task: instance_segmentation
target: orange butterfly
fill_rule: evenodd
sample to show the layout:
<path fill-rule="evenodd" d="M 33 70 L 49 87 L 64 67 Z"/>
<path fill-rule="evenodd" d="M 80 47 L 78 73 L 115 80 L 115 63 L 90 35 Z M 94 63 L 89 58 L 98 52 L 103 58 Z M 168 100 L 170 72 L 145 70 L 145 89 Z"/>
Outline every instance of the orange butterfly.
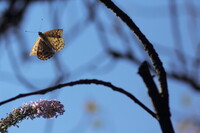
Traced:
<path fill-rule="evenodd" d="M 31 51 L 30 52 L 30 56 L 36 56 L 41 60 L 46 60 L 50 58 L 54 55 L 55 52 L 57 52 L 61 51 L 64 47 L 64 39 L 62 38 L 63 32 L 63 30 L 61 29 L 53 29 L 55 30 L 51 30 L 43 33 L 42 32 L 38 32 L 39 37 L 33 47 Z"/>

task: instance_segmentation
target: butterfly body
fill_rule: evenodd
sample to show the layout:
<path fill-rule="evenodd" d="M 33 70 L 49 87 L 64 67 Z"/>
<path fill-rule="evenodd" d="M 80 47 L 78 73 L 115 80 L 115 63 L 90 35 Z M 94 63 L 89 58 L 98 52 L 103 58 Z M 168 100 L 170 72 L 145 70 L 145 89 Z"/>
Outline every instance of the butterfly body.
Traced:
<path fill-rule="evenodd" d="M 33 47 L 30 53 L 30 56 L 37 56 L 38 58 L 42 60 L 46 60 L 52 57 L 55 53 L 56 52 L 58 52 L 64 48 L 64 39 L 62 38 L 63 30 L 61 29 L 53 29 L 55 30 L 51 30 L 43 33 L 42 32 L 38 32 L 39 37 Z"/>

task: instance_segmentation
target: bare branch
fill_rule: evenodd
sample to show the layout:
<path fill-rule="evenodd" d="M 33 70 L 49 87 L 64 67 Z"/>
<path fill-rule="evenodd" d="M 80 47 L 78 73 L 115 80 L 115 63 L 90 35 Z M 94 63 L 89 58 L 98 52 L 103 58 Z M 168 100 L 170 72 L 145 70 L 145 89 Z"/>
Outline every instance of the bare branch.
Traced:
<path fill-rule="evenodd" d="M 174 131 L 170 118 L 170 111 L 166 109 L 167 107 L 165 106 L 167 106 L 164 100 L 159 93 L 158 89 L 153 79 L 153 78 L 150 73 L 147 62 L 143 62 L 139 68 L 138 74 L 139 73 L 140 77 L 141 76 L 143 80 L 146 85 L 148 92 L 149 95 L 151 99 L 155 110 L 157 115 L 157 119 L 160 124 L 161 128 L 163 132 L 164 133 L 174 133 Z"/>
<path fill-rule="evenodd" d="M 153 92 L 156 92 L 156 94 L 155 94 L 157 97 L 151 97 L 153 102 L 155 105 L 154 106 L 158 112 L 159 113 L 165 113 L 157 116 L 161 116 L 158 120 L 162 129 L 163 133 L 174 133 L 173 127 L 170 118 L 169 99 L 166 74 L 165 70 L 159 57 L 153 46 L 145 36 L 140 30 L 130 17 L 119 8 L 110 0 L 100 0 L 101 2 L 105 4 L 106 7 L 110 9 L 131 29 L 139 40 L 140 40 L 142 45 L 143 45 L 145 52 L 146 50 L 152 62 L 157 75 L 160 86 L 161 92 L 159 93 L 156 87 L 155 83 L 150 85 L 155 85 L 153 86 L 147 86 L 152 88 L 149 88 L 149 94 L 153 95 L 153 93 Z M 158 97 L 159 99 L 159 101 L 163 104 L 162 108 L 168 111 L 159 111 L 160 107 L 161 104 L 157 101 L 156 103 L 156 100 Z M 150 77 L 150 79 L 147 79 L 153 83 L 153 80 L 149 80 L 153 77 Z M 169 126 L 165 126 L 166 123 Z M 152 93 L 152 90 L 150 89 L 154 89 Z M 145 73 L 147 72 L 146 70 Z M 150 71 L 149 74 L 150 76 Z"/>
<path fill-rule="evenodd" d="M 137 37 L 141 42 L 143 46 L 145 51 L 147 51 L 148 54 L 153 64 L 155 70 L 157 74 L 160 85 L 160 89 L 161 89 L 162 96 L 165 100 L 163 101 L 166 101 L 166 104 L 169 104 L 168 88 L 167 85 L 166 73 L 164 69 L 161 61 L 158 55 L 153 46 L 145 36 L 140 30 L 137 26 L 127 14 L 125 13 L 119 8 L 110 0 L 99 0 L 103 3 L 110 9 L 125 23 L 126 23 L 129 28 L 134 32 Z"/>
<path fill-rule="evenodd" d="M 149 113 L 152 117 L 156 118 L 156 116 L 154 112 L 153 112 L 148 108 L 133 95 L 125 90 L 121 88 L 117 87 L 113 85 L 109 82 L 101 81 L 103 80 L 91 79 L 83 79 L 85 80 L 80 80 L 67 83 L 58 85 L 56 86 L 51 87 L 37 91 L 29 93 L 20 94 L 14 97 L 1 102 L 0 101 L 0 106 L 7 103 L 15 100 L 18 99 L 29 96 L 36 95 L 42 95 L 55 90 L 60 89 L 64 87 L 79 85 L 86 84 L 84 85 L 89 84 L 91 84 L 102 85 L 107 87 L 113 90 L 114 91 L 120 92 L 121 93 L 127 96 L 133 101 L 136 103 L 142 108 Z"/>

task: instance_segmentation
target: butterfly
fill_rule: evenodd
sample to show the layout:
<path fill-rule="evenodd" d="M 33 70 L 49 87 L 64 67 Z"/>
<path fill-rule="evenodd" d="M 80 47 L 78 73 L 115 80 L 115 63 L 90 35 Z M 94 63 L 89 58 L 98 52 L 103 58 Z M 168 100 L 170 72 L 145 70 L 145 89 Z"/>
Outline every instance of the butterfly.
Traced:
<path fill-rule="evenodd" d="M 55 30 L 51 30 L 43 33 L 42 32 L 38 32 L 39 37 L 38 38 L 35 43 L 31 51 L 30 52 L 30 56 L 36 56 L 41 60 L 47 60 L 52 57 L 55 53 L 56 52 L 57 52 L 61 51 L 64 47 L 64 39 L 62 38 L 63 32 L 63 30 L 61 29 L 53 29 Z"/>

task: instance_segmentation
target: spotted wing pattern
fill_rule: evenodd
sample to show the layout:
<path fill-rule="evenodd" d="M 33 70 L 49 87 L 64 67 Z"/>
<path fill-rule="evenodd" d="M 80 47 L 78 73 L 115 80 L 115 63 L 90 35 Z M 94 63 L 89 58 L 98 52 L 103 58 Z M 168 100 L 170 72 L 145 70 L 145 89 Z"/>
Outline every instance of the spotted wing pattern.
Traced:
<path fill-rule="evenodd" d="M 53 49 L 57 52 L 61 51 L 64 47 L 64 39 L 62 38 L 48 37 L 47 37 L 53 47 Z"/>
<path fill-rule="evenodd" d="M 54 55 L 54 51 L 46 45 L 44 41 L 40 40 L 39 42 L 37 54 L 37 57 L 42 60 L 46 60 L 50 58 Z"/>
<path fill-rule="evenodd" d="M 41 41 L 43 40 L 39 37 L 33 47 L 30 53 L 30 56 L 36 56 L 41 60 L 46 60 L 50 58 L 54 55 L 54 51 L 46 45 L 44 41 Z"/>
<path fill-rule="evenodd" d="M 61 29 L 53 29 L 55 30 L 51 30 L 43 33 L 46 37 L 53 37 L 58 38 L 62 38 L 63 32 L 63 30 Z"/>
<path fill-rule="evenodd" d="M 41 40 L 43 39 L 39 37 L 33 47 L 30 53 L 30 56 L 36 56 L 40 59 L 42 60 L 46 60 L 50 58 L 54 55 L 55 52 L 57 52 L 61 51 L 64 47 L 64 39 L 62 38 L 63 32 L 63 30 L 61 29 L 54 29 L 56 30 L 51 30 L 43 33 L 44 36 L 45 34 L 45 36 L 49 41 L 53 48 L 50 48 L 44 40 Z"/>

